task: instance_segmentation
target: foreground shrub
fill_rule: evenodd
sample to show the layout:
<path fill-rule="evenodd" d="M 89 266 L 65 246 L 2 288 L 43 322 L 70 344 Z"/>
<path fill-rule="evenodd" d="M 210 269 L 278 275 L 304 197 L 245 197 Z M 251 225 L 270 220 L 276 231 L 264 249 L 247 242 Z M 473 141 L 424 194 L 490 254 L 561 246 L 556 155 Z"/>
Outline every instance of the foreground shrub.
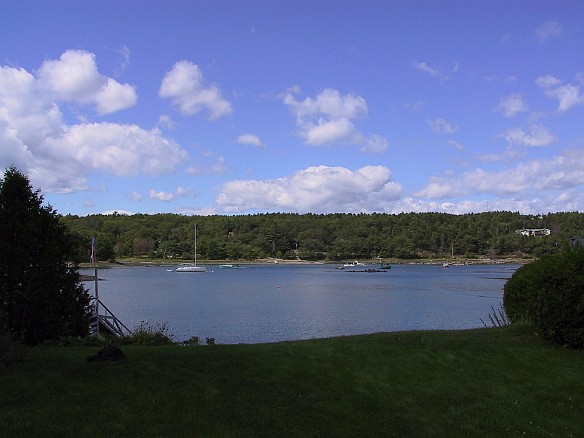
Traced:
<path fill-rule="evenodd" d="M 166 324 L 157 324 L 142 321 L 139 326 L 136 327 L 131 335 L 122 337 L 118 343 L 128 345 L 156 346 L 159 345 L 169 345 L 174 344 L 174 342 Z"/>
<path fill-rule="evenodd" d="M 511 321 L 524 320 L 531 321 L 541 333 L 543 337 L 559 344 L 574 347 L 584 347 L 584 248 L 579 247 L 558 255 L 544 257 L 517 270 L 510 280 L 506 284 L 504 290 L 504 303 L 505 309 Z"/>

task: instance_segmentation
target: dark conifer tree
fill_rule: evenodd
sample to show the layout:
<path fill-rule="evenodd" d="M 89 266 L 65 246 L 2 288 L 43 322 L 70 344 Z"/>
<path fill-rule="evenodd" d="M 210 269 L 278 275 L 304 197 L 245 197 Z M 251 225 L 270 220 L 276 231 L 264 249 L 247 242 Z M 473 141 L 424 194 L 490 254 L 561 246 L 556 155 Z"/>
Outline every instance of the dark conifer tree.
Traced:
<path fill-rule="evenodd" d="M 4 178 L 0 182 L 0 329 L 29 345 L 35 345 L 45 340 L 51 340 L 66 336 L 85 336 L 88 331 L 89 306 L 90 298 L 82 284 L 73 259 L 75 251 L 72 239 L 52 207 L 43 205 L 43 198 L 39 191 L 33 191 L 27 177 L 12 166 L 4 172 Z"/>

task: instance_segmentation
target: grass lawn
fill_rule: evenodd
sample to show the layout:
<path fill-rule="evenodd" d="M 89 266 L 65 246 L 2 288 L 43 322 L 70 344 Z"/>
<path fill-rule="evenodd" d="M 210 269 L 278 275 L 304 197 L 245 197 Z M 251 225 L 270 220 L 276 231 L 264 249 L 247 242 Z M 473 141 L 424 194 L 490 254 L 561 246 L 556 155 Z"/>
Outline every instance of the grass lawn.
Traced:
<path fill-rule="evenodd" d="M 189 436 L 309 436 L 320 437 L 341 436 L 454 437 L 584 436 L 584 351 L 556 347 L 540 340 L 526 324 L 502 328 L 461 331 L 404 332 L 260 345 L 222 345 L 195 347 L 121 347 L 128 357 L 125 361 L 104 363 L 86 362 L 86 357 L 95 353 L 99 347 L 39 347 L 30 350 L 25 361 L 0 372 L 0 436 L 13 437 L 51 436 Z"/>

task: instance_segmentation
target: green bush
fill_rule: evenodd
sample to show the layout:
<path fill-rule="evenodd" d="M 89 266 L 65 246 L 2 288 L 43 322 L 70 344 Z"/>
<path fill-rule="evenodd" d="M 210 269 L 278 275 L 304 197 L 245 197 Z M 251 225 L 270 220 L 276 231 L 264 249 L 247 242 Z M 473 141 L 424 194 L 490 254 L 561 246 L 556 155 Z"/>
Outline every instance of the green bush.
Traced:
<path fill-rule="evenodd" d="M 160 324 L 142 321 L 134 330 L 131 335 L 125 336 L 119 340 L 121 344 L 126 345 L 157 346 L 164 345 L 172 345 L 174 342 L 166 324 Z"/>
<path fill-rule="evenodd" d="M 543 337 L 559 344 L 574 347 L 584 347 L 584 248 L 579 247 L 556 255 L 546 256 L 517 270 L 504 286 L 504 303 L 505 309 L 511 321 L 525 320 L 531 321 L 540 332 Z"/>

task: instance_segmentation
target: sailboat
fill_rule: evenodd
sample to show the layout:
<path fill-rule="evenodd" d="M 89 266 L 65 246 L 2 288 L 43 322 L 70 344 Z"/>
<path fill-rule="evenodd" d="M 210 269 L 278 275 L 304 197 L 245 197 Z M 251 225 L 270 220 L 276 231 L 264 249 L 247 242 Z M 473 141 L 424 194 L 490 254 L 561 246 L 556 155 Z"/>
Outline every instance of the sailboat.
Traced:
<path fill-rule="evenodd" d="M 183 263 L 178 265 L 175 272 L 204 272 L 207 270 L 206 266 L 197 266 L 197 229 L 195 223 L 194 228 L 194 263 Z"/>

